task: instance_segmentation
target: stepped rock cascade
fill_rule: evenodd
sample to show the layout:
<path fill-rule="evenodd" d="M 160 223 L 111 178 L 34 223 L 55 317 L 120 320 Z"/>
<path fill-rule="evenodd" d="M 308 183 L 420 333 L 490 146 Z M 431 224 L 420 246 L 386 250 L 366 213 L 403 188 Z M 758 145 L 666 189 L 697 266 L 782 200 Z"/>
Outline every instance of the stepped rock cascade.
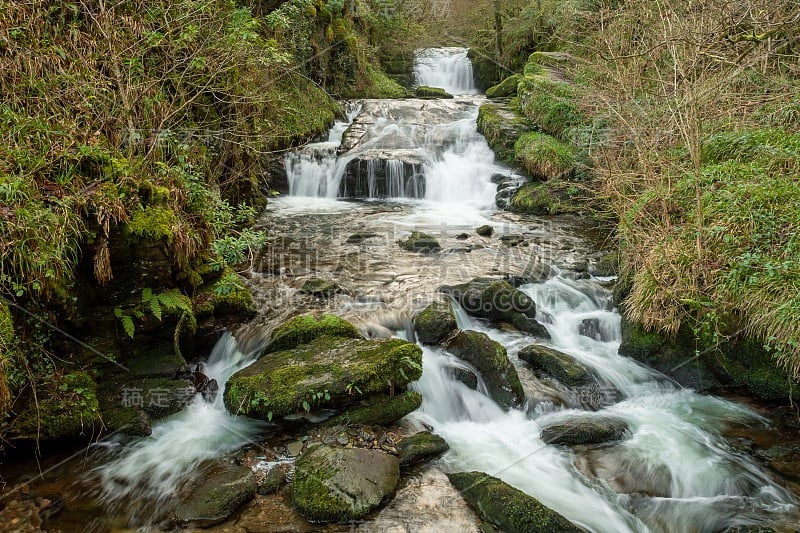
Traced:
<path fill-rule="evenodd" d="M 500 211 L 495 207 L 493 175 L 514 173 L 498 163 L 475 127 L 478 106 L 465 49 L 420 50 L 415 67 L 418 83 L 444 87 L 458 96 L 451 100 L 367 100 L 348 107 L 348 120 L 336 123 L 326 141 L 307 146 L 285 156 L 291 194 L 271 200 L 259 223 L 280 234 L 261 255 L 248 282 L 259 312 L 247 331 L 267 331 L 298 313 L 323 311 L 348 319 L 368 338 L 399 337 L 413 342 L 412 317 L 434 301 L 451 303 L 458 329 L 479 332 L 500 344 L 519 377 L 526 402 L 503 408 L 489 396 L 492 379 L 441 346 L 423 345 L 422 377 L 408 386 L 422 394 L 422 406 L 401 421 L 405 431 L 429 430 L 446 439 L 449 451 L 413 478 L 388 505 L 355 527 L 359 530 L 479 531 L 480 524 L 443 479 L 442 472 L 483 471 L 528 494 L 582 528 L 594 532 L 717 532 L 740 526 L 763 525 L 792 531 L 800 519 L 795 494 L 749 454 L 734 447 L 724 435 L 734 427 L 764 428 L 767 421 L 743 404 L 681 388 L 660 373 L 619 354 L 622 321 L 612 302 L 609 277 L 595 277 L 588 266 L 602 248 L 586 221 L 573 217 L 537 217 Z M 152 435 L 109 450 L 104 463 L 92 472 L 102 503 L 119 510 L 141 499 L 164 506 L 200 462 L 225 456 L 253 439 L 275 430 L 275 426 L 226 413 L 220 393 L 212 404 L 197 398 L 181 412 L 154 424 Z M 536 318 L 548 330 L 549 340 L 476 318 L 437 289 L 481 278 L 517 279 L 534 270 L 548 273 L 518 287 L 536 303 Z M 259 354 L 259 335 L 225 335 L 211 354 L 205 372 L 221 384 Z M 569 386 L 517 356 L 532 345 L 542 345 L 552 359 L 582 371 L 582 384 Z M 430 254 L 402 248 L 397 243 L 417 231 L 438 244 Z M 342 289 L 323 298 L 299 290 L 310 279 L 332 280 Z M 505 246 L 502 236 L 519 236 L 517 247 Z M 584 432 L 607 428 L 604 439 Z M 475 228 L 489 224 L 493 231 L 478 234 Z"/>

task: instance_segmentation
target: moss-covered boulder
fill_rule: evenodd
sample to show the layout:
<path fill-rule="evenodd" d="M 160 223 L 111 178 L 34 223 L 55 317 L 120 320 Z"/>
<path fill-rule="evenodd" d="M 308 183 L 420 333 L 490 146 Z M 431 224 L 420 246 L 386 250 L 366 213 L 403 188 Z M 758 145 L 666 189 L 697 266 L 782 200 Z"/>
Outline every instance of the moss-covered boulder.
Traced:
<path fill-rule="evenodd" d="M 437 87 L 423 86 L 419 86 L 415 89 L 414 93 L 417 98 L 430 99 L 452 99 L 454 95 L 448 94 L 444 89 Z"/>
<path fill-rule="evenodd" d="M 572 148 L 553 137 L 544 133 L 532 132 L 521 135 L 514 145 L 515 161 L 533 177 L 544 180 L 563 178 L 572 173 L 575 167 L 575 159 Z"/>
<path fill-rule="evenodd" d="M 518 354 L 519 358 L 526 362 L 536 370 L 556 379 L 565 385 L 572 386 L 586 385 L 594 382 L 593 375 L 587 368 L 580 364 L 572 357 L 552 348 L 535 344 L 524 347 Z"/>
<path fill-rule="evenodd" d="M 325 426 L 331 426 L 351 424 L 358 425 L 389 425 L 414 411 L 420 407 L 422 402 L 422 395 L 415 391 L 408 391 L 392 396 L 382 394 L 370 396 L 347 406 L 344 412 L 327 420 Z"/>
<path fill-rule="evenodd" d="M 339 293 L 343 292 L 342 287 L 334 281 L 317 278 L 313 278 L 305 281 L 299 291 L 300 293 L 313 295 L 319 297 L 329 297 Z"/>
<path fill-rule="evenodd" d="M 446 346 L 447 351 L 460 358 L 472 364 L 480 373 L 485 381 L 491 397 L 499 404 L 506 407 L 519 407 L 524 401 L 525 397 L 523 389 L 515 368 L 508 358 L 506 350 L 503 345 L 489 338 L 486 334 L 468 330 L 461 332 L 450 340 Z"/>
<path fill-rule="evenodd" d="M 425 344 L 441 344 L 457 327 L 455 316 L 449 301 L 447 302 L 434 302 L 414 317 L 414 325 L 417 337 L 419 341 Z"/>
<path fill-rule="evenodd" d="M 417 345 L 398 339 L 367 340 L 355 338 L 322 337 L 292 349 L 267 354 L 248 367 L 234 374 L 227 383 L 224 394 L 225 405 L 232 412 L 266 420 L 317 407 L 337 409 L 361 396 L 398 390 L 421 376 L 421 350 Z"/>
<path fill-rule="evenodd" d="M 513 212 L 542 216 L 563 214 L 577 211 L 584 200 L 579 189 L 569 181 L 555 180 L 545 182 L 533 182 L 527 183 L 515 191 L 509 203 L 509 210 Z"/>
<path fill-rule="evenodd" d="M 579 533 L 583 530 L 574 525 L 561 515 L 545 506 L 534 498 L 498 479 L 481 472 L 462 472 L 447 475 L 451 482 L 460 492 L 469 505 L 478 513 L 481 518 L 507 533 Z"/>
<path fill-rule="evenodd" d="M 486 90 L 486 94 L 487 98 L 496 98 L 513 96 L 517 94 L 517 87 L 522 78 L 521 74 L 515 74 L 506 78 L 498 84 Z"/>
<path fill-rule="evenodd" d="M 256 478 L 249 468 L 218 461 L 200 468 L 193 482 L 178 496 L 179 500 L 173 512 L 174 525 L 184 527 L 208 527 L 226 519 L 239 507 L 255 495 L 257 488 Z"/>
<path fill-rule="evenodd" d="M 37 399 L 20 409 L 20 413 L 4 430 L 3 437 L 9 440 L 19 439 L 26 440 L 46 440 L 77 437 L 82 434 L 88 438 L 99 433 L 102 427 L 100 411 L 97 395 L 97 383 L 87 372 L 77 371 L 60 376 L 56 376 L 52 383 L 40 386 Z"/>
<path fill-rule="evenodd" d="M 471 315 L 487 319 L 495 323 L 507 323 L 522 331 L 544 338 L 551 338 L 546 328 L 535 319 L 536 313 L 536 303 L 524 293 L 510 285 L 507 281 L 488 278 L 478 278 L 470 282 L 464 284 L 440 287 L 440 291 L 453 297 Z"/>
<path fill-rule="evenodd" d="M 449 450 L 449 446 L 445 440 L 439 436 L 426 431 L 405 438 L 398 443 L 399 461 L 400 466 L 403 467 L 428 461 L 444 453 Z"/>
<path fill-rule="evenodd" d="M 508 104 L 493 103 L 481 105 L 477 119 L 477 130 L 483 135 L 499 160 L 510 165 L 514 165 L 515 155 L 514 146 L 518 139 L 525 133 L 530 131 L 534 126 L 530 121 L 515 111 L 513 107 Z"/>
<path fill-rule="evenodd" d="M 415 231 L 406 239 L 402 239 L 398 241 L 400 247 L 408 251 L 422 253 L 433 253 L 441 251 L 441 246 L 437 240 L 432 236 L 423 232 Z"/>
<path fill-rule="evenodd" d="M 396 457 L 382 452 L 364 449 L 344 449 L 320 445 L 307 450 L 297 461 L 292 494 L 293 503 L 303 517 L 313 522 L 345 522 L 361 518 L 372 510 L 376 508 L 395 491 L 399 478 L 399 463 Z"/>
<path fill-rule="evenodd" d="M 563 140 L 571 129 L 584 123 L 586 119 L 578 109 L 579 91 L 577 87 L 567 82 L 550 69 L 544 69 L 533 75 L 525 74 L 518 87 L 518 107 L 522 114 L 536 122 L 543 132 Z"/>
<path fill-rule="evenodd" d="M 490 225 L 483 225 L 475 229 L 476 233 L 480 236 L 489 237 L 494 233 L 494 228 Z"/>
<path fill-rule="evenodd" d="M 547 425 L 541 429 L 541 437 L 543 441 L 549 444 L 578 445 L 599 444 L 618 441 L 625 438 L 629 429 L 627 423 L 623 420 L 615 417 L 591 415 L 587 414 L 577 416 Z"/>
<path fill-rule="evenodd" d="M 271 340 L 264 353 L 268 353 L 295 348 L 300 344 L 304 344 L 321 337 L 362 338 L 356 328 L 349 322 L 334 315 L 301 315 L 291 319 L 278 327 L 272 332 Z"/>

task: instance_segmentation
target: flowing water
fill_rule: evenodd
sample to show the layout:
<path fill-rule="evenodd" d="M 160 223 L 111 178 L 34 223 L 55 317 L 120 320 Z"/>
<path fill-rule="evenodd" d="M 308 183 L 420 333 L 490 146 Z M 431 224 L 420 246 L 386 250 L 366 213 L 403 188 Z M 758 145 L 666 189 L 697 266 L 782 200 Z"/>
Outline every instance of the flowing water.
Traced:
<path fill-rule="evenodd" d="M 350 318 L 368 337 L 408 336 L 403 330 L 412 315 L 437 298 L 437 287 L 487 276 L 518 275 L 547 264 L 549 279 L 520 287 L 537 302 L 539 318 L 552 335 L 549 345 L 571 355 L 599 378 L 595 387 L 572 390 L 533 374 L 517 356 L 520 349 L 536 340 L 525 334 L 495 328 L 469 316 L 456 306 L 459 327 L 483 332 L 505 345 L 526 389 L 527 403 L 520 409 L 505 410 L 488 397 L 479 375 L 476 390 L 455 379 L 453 369 L 475 370 L 440 348 L 423 347 L 423 376 L 411 386 L 423 393 L 423 406 L 403 422 L 411 429 L 430 427 L 449 442 L 451 452 L 409 484 L 389 506 L 359 528 L 364 531 L 379 530 L 403 516 L 408 531 L 475 530 L 475 521 L 464 516 L 465 509 L 445 502 L 455 497 L 439 471 L 482 470 L 528 493 L 586 529 L 597 532 L 643 531 L 720 531 L 732 525 L 765 523 L 792 529 L 798 518 L 796 499 L 748 456 L 732 449 L 721 434 L 733 425 L 764 425 L 765 421 L 742 405 L 680 388 L 662 375 L 618 354 L 621 324 L 607 287 L 614 280 L 591 275 L 597 247 L 580 219 L 545 219 L 502 212 L 494 206 L 495 176 L 519 177 L 498 162 L 474 124 L 482 97 L 476 95 L 466 49 L 421 50 L 415 68 L 418 84 L 439 86 L 459 96 L 452 100 L 368 100 L 349 105 L 347 119 L 336 123 L 327 140 L 311 144 L 285 157 L 290 195 L 271 201 L 261 223 L 279 233 L 254 267 L 248 280 L 261 313 L 240 337 L 245 347 L 228 334 L 217 343 L 204 372 L 221 383 L 256 356 L 262 331 L 301 311 L 320 308 Z M 183 411 L 154 425 L 153 435 L 124 446 L 110 446 L 102 465 L 91 472 L 107 508 L 123 510 L 135 500 L 167 506 L 170 498 L 201 462 L 226 455 L 267 430 L 267 425 L 226 413 L 220 393 L 212 404 L 198 398 Z M 625 441 L 573 449 L 545 444 L 539 436 L 544 425 L 577 417 L 608 415 L 624 419 L 631 428 Z M 422 255 L 402 251 L 395 242 L 417 229 L 434 235 L 444 248 L 440 254 Z M 343 290 L 331 299 L 318 299 L 297 290 L 311 277 L 335 280 Z M 521 234 L 526 245 L 507 248 L 497 235 Z M 495 237 L 477 237 L 474 227 L 492 223 Z M 156 513 L 133 520 L 134 524 L 151 522 Z M 580 334 L 587 321 L 594 325 L 590 336 Z M 140 505 L 127 508 L 128 514 L 143 512 Z M 348 242 L 349 235 L 359 232 L 364 238 Z"/>

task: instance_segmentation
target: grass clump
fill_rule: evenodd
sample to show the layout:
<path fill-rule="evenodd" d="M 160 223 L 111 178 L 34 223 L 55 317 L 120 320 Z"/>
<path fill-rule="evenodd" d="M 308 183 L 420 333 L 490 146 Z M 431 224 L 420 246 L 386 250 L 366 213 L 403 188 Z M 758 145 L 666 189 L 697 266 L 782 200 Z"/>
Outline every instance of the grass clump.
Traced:
<path fill-rule="evenodd" d="M 544 133 L 532 132 L 521 135 L 515 144 L 515 160 L 528 172 L 534 177 L 542 179 L 557 179 L 569 175 L 574 169 L 575 161 L 572 148 L 562 143 L 557 139 Z"/>

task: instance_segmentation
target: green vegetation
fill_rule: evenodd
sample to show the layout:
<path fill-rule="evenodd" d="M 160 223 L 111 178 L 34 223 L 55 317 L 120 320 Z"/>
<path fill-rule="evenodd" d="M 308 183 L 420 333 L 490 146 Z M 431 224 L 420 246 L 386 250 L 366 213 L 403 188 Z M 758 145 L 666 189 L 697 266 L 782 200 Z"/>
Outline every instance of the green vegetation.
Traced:
<path fill-rule="evenodd" d="M 94 312 L 112 318 L 93 333 L 104 352 L 117 356 L 119 335 L 132 335 L 142 325 L 150 335 L 160 327 L 174 329 L 176 352 L 181 335 L 193 332 L 195 315 L 249 309 L 252 299 L 236 272 L 266 242 L 264 232 L 249 229 L 264 201 L 258 192 L 270 159 L 276 153 L 326 130 L 340 111 L 335 97 L 403 97 L 407 92 L 379 70 L 378 53 L 402 55 L 419 28 L 402 10 L 392 11 L 366 1 L 353 6 L 319 0 L 289 0 L 267 12 L 262 4 L 227 0 L 127 0 L 111 4 L 42 0 L 26 3 L 14 0 L 1 11 L 0 27 L 0 293 L 39 317 L 71 332 L 83 326 Z M 41 387 L 42 396 L 51 377 L 90 370 L 97 361 L 56 340 L 40 322 L 4 305 L 0 317 L 21 335 L 5 337 L 0 356 L 0 410 L 5 424 L 33 405 L 28 397 Z M 67 412 L 81 412 L 70 407 L 70 394 L 62 397 Z M 99 307 L 108 297 L 111 307 Z"/>
<path fill-rule="evenodd" d="M 667 12 L 645 0 L 621 2 L 568 1 L 466 0 L 458 3 L 473 14 L 460 21 L 453 15 L 446 19 L 450 31 L 460 35 L 482 55 L 501 63 L 497 78 L 521 74 L 515 105 L 546 134 L 571 147 L 581 189 L 593 189 L 603 209 L 598 215 L 618 225 L 622 286 L 623 309 L 635 327 L 675 339 L 681 330 L 692 337 L 691 349 L 722 381 L 746 387 L 769 398 L 787 397 L 793 385 L 784 372 L 800 380 L 800 309 L 795 228 L 798 224 L 798 140 L 800 71 L 797 64 L 796 2 L 759 0 L 742 12 L 738 3 L 710 0 L 700 8 L 688 1 L 673 2 Z M 564 195 L 528 184 L 511 203 L 536 213 L 558 212 Z M 532 161 L 564 162 L 555 152 Z M 483 128 L 491 144 L 493 128 Z M 488 32 L 485 20 L 495 20 Z"/>
<path fill-rule="evenodd" d="M 552 136 L 542 133 L 533 132 L 522 135 L 515 143 L 515 151 L 517 162 L 529 173 L 534 177 L 545 180 L 562 178 L 568 175 L 573 171 L 575 163 L 572 148 L 562 143 Z"/>
<path fill-rule="evenodd" d="M 513 96 L 517 94 L 517 87 L 522 78 L 519 74 L 515 74 L 508 77 L 496 85 L 486 90 L 486 96 L 489 98 L 495 98 Z"/>
<path fill-rule="evenodd" d="M 447 99 L 451 99 L 454 97 L 443 89 L 438 87 L 418 86 L 415 90 L 414 94 L 417 98 L 430 99 L 442 98 Z"/>

